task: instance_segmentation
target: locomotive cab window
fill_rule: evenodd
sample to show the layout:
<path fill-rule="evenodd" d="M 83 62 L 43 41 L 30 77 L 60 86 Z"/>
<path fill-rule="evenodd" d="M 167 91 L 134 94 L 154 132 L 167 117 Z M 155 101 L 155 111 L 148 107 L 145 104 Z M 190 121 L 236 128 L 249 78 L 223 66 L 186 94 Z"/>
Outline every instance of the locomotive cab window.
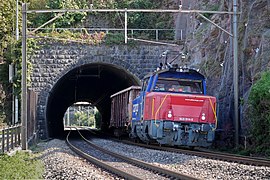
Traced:
<path fill-rule="evenodd" d="M 179 79 L 159 78 L 153 88 L 153 91 L 157 91 L 172 92 L 182 93 L 199 94 L 203 94 L 203 88 L 202 81 L 200 80 L 181 79 Z"/>

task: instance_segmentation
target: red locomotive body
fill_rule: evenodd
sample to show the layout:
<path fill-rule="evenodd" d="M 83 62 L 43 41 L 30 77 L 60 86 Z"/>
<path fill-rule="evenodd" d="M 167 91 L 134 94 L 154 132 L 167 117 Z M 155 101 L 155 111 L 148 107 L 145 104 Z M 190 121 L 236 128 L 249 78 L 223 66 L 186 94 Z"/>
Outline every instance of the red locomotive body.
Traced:
<path fill-rule="evenodd" d="M 211 145 L 214 139 L 215 129 L 217 127 L 216 108 L 216 97 L 206 95 L 206 80 L 204 76 L 195 70 L 189 69 L 173 68 L 171 69 L 165 69 L 152 73 L 144 78 L 142 87 L 138 97 L 132 101 L 132 118 L 125 118 L 121 112 L 126 108 L 117 109 L 118 106 L 113 105 L 115 102 L 113 98 L 112 108 L 111 125 L 119 128 L 124 125 L 121 122 L 126 122 L 125 126 L 128 125 L 128 132 L 131 138 L 139 138 L 140 140 L 148 143 L 154 141 L 160 144 L 170 145 L 189 146 L 195 147 L 198 146 L 206 147 Z M 128 104 L 121 100 L 119 103 L 124 104 Z M 120 119 L 120 123 L 116 121 Z M 131 112 L 126 113 L 131 115 Z M 120 92 L 117 96 L 121 95 Z M 125 98 L 130 100 L 130 98 Z"/>
<path fill-rule="evenodd" d="M 188 94 L 178 94 L 172 93 L 166 94 L 159 92 L 149 92 L 151 93 L 146 93 L 145 100 L 144 116 L 144 120 L 167 120 L 175 122 L 179 122 L 202 123 L 211 123 L 211 124 L 216 122 L 215 117 L 216 98 L 209 96 L 194 95 Z"/>

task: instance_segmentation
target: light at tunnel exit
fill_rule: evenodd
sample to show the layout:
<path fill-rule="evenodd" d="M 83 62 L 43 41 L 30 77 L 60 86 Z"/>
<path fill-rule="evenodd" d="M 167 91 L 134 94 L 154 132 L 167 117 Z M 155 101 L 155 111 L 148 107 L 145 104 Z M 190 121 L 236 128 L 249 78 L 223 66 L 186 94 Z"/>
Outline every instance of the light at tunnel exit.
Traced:
<path fill-rule="evenodd" d="M 65 130 L 69 130 L 71 126 L 72 127 L 86 127 L 91 128 L 100 129 L 101 121 L 101 117 L 100 113 L 97 108 L 90 103 L 88 102 L 76 102 L 66 110 L 63 120 Z"/>
<path fill-rule="evenodd" d="M 85 65 L 73 69 L 61 77 L 53 87 L 48 97 L 45 110 L 46 110 L 46 119 L 48 135 L 52 138 L 59 137 L 63 136 L 64 132 L 64 123 L 63 119 L 68 108 L 77 102 L 86 102 L 90 103 L 97 108 L 102 118 L 100 124 L 100 128 L 104 129 L 108 128 L 110 116 L 110 109 L 111 103 L 110 96 L 117 92 L 133 85 L 140 85 L 140 81 L 137 77 L 126 70 L 117 66 L 111 64 L 97 63 Z"/>

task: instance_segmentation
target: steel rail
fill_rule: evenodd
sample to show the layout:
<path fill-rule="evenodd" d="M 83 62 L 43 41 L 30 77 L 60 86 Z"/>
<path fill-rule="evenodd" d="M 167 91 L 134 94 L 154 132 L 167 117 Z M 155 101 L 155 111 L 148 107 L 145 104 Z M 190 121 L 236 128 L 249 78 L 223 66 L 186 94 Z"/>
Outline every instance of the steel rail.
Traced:
<path fill-rule="evenodd" d="M 105 153 L 120 159 L 122 159 L 122 160 L 143 168 L 165 175 L 167 178 L 167 176 L 178 179 L 188 180 L 192 180 L 199 179 L 188 175 L 187 175 L 179 173 L 166 169 L 161 168 L 157 166 L 147 163 L 137 159 L 127 157 L 107 150 L 103 148 L 92 143 L 88 140 L 78 131 L 81 136 L 88 144 L 97 149 Z"/>
<path fill-rule="evenodd" d="M 198 151 L 182 149 L 178 149 L 170 147 L 150 145 L 149 144 L 137 143 L 126 140 L 121 140 L 121 142 L 133 145 L 135 145 L 151 149 L 159 150 L 177 153 L 181 153 L 189 155 L 195 155 L 201 157 L 209 158 L 212 159 L 216 159 L 225 161 L 230 162 L 234 162 L 251 165 L 264 166 L 270 167 L 270 160 L 259 158 L 252 158 L 244 156 L 238 155 L 234 155 L 226 153 L 215 152 L 211 151 L 206 151 L 198 150 Z"/>
<path fill-rule="evenodd" d="M 111 166 L 110 166 L 95 158 L 90 156 L 74 146 L 69 140 L 69 136 L 71 131 L 70 130 L 66 138 L 66 142 L 71 149 L 73 151 L 82 157 L 86 159 L 90 162 L 109 171 L 110 172 L 114 173 L 112 174 L 117 174 L 117 175 L 126 179 L 137 180 L 141 180 L 141 179 L 137 177 L 120 170 Z"/>
<path fill-rule="evenodd" d="M 142 147 L 150 149 L 165 151 L 170 152 L 187 154 L 188 155 L 196 155 L 196 156 L 208 158 L 221 160 L 229 162 L 234 162 L 251 165 L 264 166 L 270 167 L 270 159 L 259 158 L 253 157 L 252 158 L 247 156 L 235 155 L 227 153 L 218 152 L 202 150 L 195 150 L 181 149 L 172 147 L 155 145 L 156 144 L 148 144 L 136 142 L 124 139 L 120 140 L 107 135 L 109 137 L 105 137 L 108 139 L 108 138 L 114 141 L 120 142 L 123 143 Z M 96 136 L 100 136 L 102 135 L 98 135 Z M 93 131 L 88 130 L 91 132 Z"/>

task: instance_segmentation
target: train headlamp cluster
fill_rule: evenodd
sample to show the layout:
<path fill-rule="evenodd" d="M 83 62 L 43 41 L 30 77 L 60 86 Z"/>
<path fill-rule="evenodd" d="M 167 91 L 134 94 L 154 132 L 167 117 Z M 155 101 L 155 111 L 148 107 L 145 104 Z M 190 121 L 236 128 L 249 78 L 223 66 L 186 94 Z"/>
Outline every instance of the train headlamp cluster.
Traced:
<path fill-rule="evenodd" d="M 172 110 L 168 111 L 167 117 L 170 118 L 172 118 L 173 114 L 172 116 L 172 111 L 170 111 Z"/>
<path fill-rule="evenodd" d="M 202 117 L 201 118 L 202 120 L 206 120 L 206 116 L 205 113 L 202 113 Z"/>

